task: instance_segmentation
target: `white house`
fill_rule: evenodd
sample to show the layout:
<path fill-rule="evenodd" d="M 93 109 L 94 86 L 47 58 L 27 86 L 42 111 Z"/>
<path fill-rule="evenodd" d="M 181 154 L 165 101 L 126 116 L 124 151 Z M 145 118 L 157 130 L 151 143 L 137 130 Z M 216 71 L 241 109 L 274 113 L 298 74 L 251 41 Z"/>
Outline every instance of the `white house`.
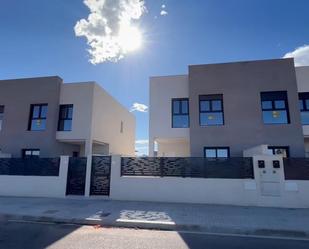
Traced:
<path fill-rule="evenodd" d="M 135 117 L 124 107 L 95 82 L 65 83 L 58 77 L 42 77 L 38 78 L 7 80 L 0 81 L 0 107 L 1 112 L 0 147 L 2 153 L 10 154 L 14 157 L 37 155 L 44 157 L 50 157 L 62 155 L 81 156 L 96 154 L 106 155 L 111 154 L 134 155 L 135 131 Z"/>

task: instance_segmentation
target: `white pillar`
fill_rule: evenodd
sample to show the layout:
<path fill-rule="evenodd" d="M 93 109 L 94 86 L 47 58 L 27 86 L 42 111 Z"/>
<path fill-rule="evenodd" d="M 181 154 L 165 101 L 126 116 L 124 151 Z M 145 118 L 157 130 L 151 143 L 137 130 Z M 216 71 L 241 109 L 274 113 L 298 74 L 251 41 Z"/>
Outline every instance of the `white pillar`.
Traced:
<path fill-rule="evenodd" d="M 90 196 L 90 192 L 91 178 L 92 161 L 92 155 L 90 154 L 88 154 L 87 157 L 86 175 L 85 190 L 85 196 L 88 197 Z"/>
<path fill-rule="evenodd" d="M 118 186 L 120 184 L 118 184 L 121 179 L 120 180 L 121 174 L 121 156 L 119 155 L 112 155 L 111 162 L 111 166 L 110 185 L 110 197 L 111 199 L 116 198 L 117 200 L 117 193 L 121 192 L 121 191 Z"/>
<path fill-rule="evenodd" d="M 151 137 L 149 140 L 149 152 L 148 153 L 150 157 L 153 157 L 154 155 L 154 139 Z"/>
<path fill-rule="evenodd" d="M 92 155 L 92 150 L 93 144 L 92 140 L 86 140 L 85 143 L 85 156 Z"/>
<path fill-rule="evenodd" d="M 61 184 L 63 185 L 63 193 L 62 197 L 65 197 L 66 195 L 67 179 L 68 172 L 69 156 L 61 156 L 60 159 L 59 176 L 61 180 Z"/>
<path fill-rule="evenodd" d="M 93 144 L 92 139 L 89 139 L 85 141 L 85 156 L 87 157 L 86 174 L 85 191 L 85 196 L 88 197 L 90 196 L 90 192 L 91 178 L 92 158 L 92 152 Z"/>

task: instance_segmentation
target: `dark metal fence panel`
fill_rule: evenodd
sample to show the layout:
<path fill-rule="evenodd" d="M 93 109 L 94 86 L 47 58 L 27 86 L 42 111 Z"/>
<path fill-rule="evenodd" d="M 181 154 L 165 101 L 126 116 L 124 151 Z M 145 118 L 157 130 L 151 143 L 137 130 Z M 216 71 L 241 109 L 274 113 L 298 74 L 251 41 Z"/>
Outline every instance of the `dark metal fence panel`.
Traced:
<path fill-rule="evenodd" d="M 287 180 L 309 180 L 309 158 L 284 158 L 283 160 L 284 164 L 284 168 L 285 178 Z"/>
<path fill-rule="evenodd" d="M 253 162 L 252 158 L 228 158 L 224 159 L 218 158 L 211 159 L 207 158 L 197 158 L 189 157 L 185 158 L 180 157 L 142 158 L 124 157 L 126 158 L 122 158 L 121 169 L 121 175 L 126 176 L 160 176 L 181 177 L 204 178 L 216 178 L 237 179 L 254 178 L 253 166 Z"/>
<path fill-rule="evenodd" d="M 66 194 L 69 195 L 84 195 L 85 193 L 86 172 L 87 160 L 87 158 L 83 157 L 70 157 L 69 160 L 68 170 Z"/>
<path fill-rule="evenodd" d="M 91 181 L 90 190 L 90 195 L 107 195 L 107 197 L 110 193 L 110 184 L 111 164 L 111 156 L 93 156 L 92 159 Z"/>
<path fill-rule="evenodd" d="M 130 175 L 135 176 L 133 175 L 146 176 L 161 176 L 160 164 L 160 160 L 159 158 L 151 157 L 143 157 L 139 158 L 131 157 L 122 157 L 121 162 L 122 167 L 121 168 L 121 175 L 125 175 L 129 176 Z"/>
<path fill-rule="evenodd" d="M 38 158 L 32 157 L 34 158 L 0 158 L 0 175 L 11 175 L 32 176 L 59 176 L 60 158 Z"/>

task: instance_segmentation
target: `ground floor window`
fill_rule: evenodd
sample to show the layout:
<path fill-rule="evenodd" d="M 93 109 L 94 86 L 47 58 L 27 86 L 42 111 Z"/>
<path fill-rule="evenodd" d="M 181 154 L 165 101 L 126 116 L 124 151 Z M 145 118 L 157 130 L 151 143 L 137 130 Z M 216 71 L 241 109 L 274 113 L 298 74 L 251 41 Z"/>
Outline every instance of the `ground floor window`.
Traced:
<path fill-rule="evenodd" d="M 79 152 L 77 151 L 73 151 L 72 156 L 75 157 L 79 157 Z"/>
<path fill-rule="evenodd" d="M 38 149 L 23 149 L 22 152 L 22 156 L 23 158 L 38 157 L 40 156 L 40 150 Z"/>
<path fill-rule="evenodd" d="M 230 152 L 229 147 L 204 147 L 204 157 L 209 158 L 226 158 L 230 156 Z"/>
<path fill-rule="evenodd" d="M 287 146 L 268 146 L 268 150 L 269 149 L 272 151 L 273 155 L 282 155 L 284 157 L 289 157 L 289 147 Z"/>

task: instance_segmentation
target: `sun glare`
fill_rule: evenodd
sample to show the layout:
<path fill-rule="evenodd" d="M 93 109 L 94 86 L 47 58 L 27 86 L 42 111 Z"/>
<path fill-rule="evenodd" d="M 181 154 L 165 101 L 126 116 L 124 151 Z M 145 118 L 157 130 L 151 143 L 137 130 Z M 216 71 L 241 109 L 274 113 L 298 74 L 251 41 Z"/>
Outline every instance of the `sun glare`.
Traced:
<path fill-rule="evenodd" d="M 119 43 L 122 48 L 125 52 L 129 52 L 134 51 L 140 48 L 142 44 L 142 37 L 141 33 L 139 29 L 135 27 L 127 27 L 120 32 L 118 39 L 119 39 Z"/>

